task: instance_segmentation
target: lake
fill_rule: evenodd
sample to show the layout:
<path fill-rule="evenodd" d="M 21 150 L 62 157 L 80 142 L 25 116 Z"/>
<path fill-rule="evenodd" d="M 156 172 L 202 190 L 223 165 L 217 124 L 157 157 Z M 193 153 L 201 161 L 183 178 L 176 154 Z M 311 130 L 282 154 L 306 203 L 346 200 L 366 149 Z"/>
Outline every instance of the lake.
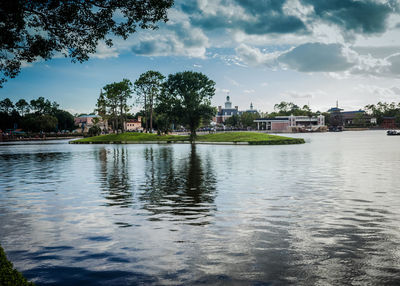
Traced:
<path fill-rule="evenodd" d="M 291 285 L 400 284 L 400 136 L 386 136 L 384 131 L 359 132 L 296 134 L 292 136 L 306 138 L 306 144 L 277 146 L 149 145 L 72 145 L 65 141 L 0 145 L 0 242 L 15 267 L 38 285 L 177 285 L 200 284 Z"/>

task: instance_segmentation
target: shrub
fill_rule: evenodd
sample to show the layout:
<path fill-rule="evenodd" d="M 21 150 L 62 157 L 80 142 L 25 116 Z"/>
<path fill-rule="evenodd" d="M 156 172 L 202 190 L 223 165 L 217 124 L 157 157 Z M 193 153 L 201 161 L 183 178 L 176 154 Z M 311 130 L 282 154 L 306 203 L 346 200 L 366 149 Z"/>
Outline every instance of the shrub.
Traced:
<path fill-rule="evenodd" d="M 35 285 L 31 282 L 28 282 L 26 278 L 24 278 L 22 274 L 15 269 L 13 268 L 13 264 L 9 261 L 8 261 L 5 253 L 2 247 L 0 245 L 0 285 L 5 286 L 14 286 Z"/>
<path fill-rule="evenodd" d="M 101 130 L 100 127 L 99 127 L 95 125 L 93 126 L 90 128 L 89 128 L 88 132 L 89 136 L 97 136 L 101 134 Z"/>

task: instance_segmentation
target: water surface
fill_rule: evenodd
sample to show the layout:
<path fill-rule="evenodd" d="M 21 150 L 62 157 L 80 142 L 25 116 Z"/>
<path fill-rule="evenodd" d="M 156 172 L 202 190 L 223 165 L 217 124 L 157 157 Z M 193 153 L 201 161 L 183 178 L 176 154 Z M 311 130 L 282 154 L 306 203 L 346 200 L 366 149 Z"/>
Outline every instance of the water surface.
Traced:
<path fill-rule="evenodd" d="M 14 265 L 28 278 L 40 285 L 102 285 L 169 284 L 173 285 L 202 284 L 292 284 L 297 285 L 400 284 L 400 136 L 390 137 L 379 131 L 297 135 L 306 139 L 307 144 L 280 146 L 145 145 L 70 145 L 65 141 L 46 144 L 0 144 L 0 241 Z"/>

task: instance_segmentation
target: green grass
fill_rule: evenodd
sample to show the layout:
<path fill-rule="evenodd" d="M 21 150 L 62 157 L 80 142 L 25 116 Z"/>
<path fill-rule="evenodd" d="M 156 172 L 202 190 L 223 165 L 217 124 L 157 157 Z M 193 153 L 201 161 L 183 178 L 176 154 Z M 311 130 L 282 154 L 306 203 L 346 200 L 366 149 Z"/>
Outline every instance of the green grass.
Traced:
<path fill-rule="evenodd" d="M 222 143 L 220 142 L 236 143 L 245 142 L 252 145 L 272 145 L 295 144 L 300 144 L 304 143 L 304 140 L 300 138 L 291 138 L 287 137 L 254 132 L 228 132 L 224 133 L 218 133 L 214 134 L 198 135 L 196 140 L 197 142 Z M 142 133 L 125 133 L 121 134 L 116 134 L 102 135 L 94 137 L 90 137 L 73 141 L 70 143 L 99 143 L 97 144 L 106 143 L 121 143 L 138 142 L 136 143 L 145 142 L 143 143 L 152 142 L 165 142 L 172 143 L 176 141 L 189 141 L 189 136 L 173 135 L 166 135 L 160 136 L 156 134 Z"/>
<path fill-rule="evenodd" d="M 281 144 L 287 144 L 304 143 L 304 139 L 299 139 L 267 134 L 263 133 L 251 132 L 227 132 L 225 133 L 209 134 L 198 136 L 197 141 L 204 142 L 247 142 L 251 144 L 274 144 L 272 143 Z"/>
<path fill-rule="evenodd" d="M 5 286 L 20 286 L 29 285 L 33 286 L 34 284 L 32 282 L 28 282 L 23 276 L 20 272 L 13 268 L 13 264 L 9 261 L 8 260 L 4 251 L 2 247 L 0 245 L 0 285 Z"/>
<path fill-rule="evenodd" d="M 73 141 L 73 143 L 103 143 L 113 142 L 118 143 L 116 142 L 131 141 L 137 142 L 150 141 L 184 141 L 189 140 L 189 136 L 167 135 L 160 136 L 156 134 L 146 133 L 123 133 L 121 134 L 111 134 L 85 138 Z"/>

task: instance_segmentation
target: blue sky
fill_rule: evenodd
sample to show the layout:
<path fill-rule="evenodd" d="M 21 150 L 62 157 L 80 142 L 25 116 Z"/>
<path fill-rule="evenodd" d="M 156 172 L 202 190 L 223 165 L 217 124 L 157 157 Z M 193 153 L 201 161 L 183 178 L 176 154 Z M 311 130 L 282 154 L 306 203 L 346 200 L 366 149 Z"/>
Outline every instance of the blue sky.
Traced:
<path fill-rule="evenodd" d="M 140 74 L 150 69 L 159 71 L 165 75 L 186 70 L 200 71 L 216 82 L 216 94 L 213 100 L 214 105 L 222 105 L 228 92 L 234 105 L 239 105 L 239 109 L 247 109 L 252 101 L 256 109 L 263 111 L 272 111 L 274 104 L 283 101 L 291 101 L 299 105 L 309 104 L 313 110 L 325 111 L 338 100 L 341 107 L 347 109 L 359 109 L 369 103 L 399 101 L 400 89 L 400 27 L 399 2 L 388 0 L 331 0 L 327 1 L 309 0 L 192 0 L 188 1 L 175 1 L 174 7 L 169 10 L 169 21 L 155 31 L 139 31 L 127 40 L 115 39 L 113 48 L 107 48 L 103 43 L 99 43 L 98 50 L 89 61 L 82 64 L 74 64 L 64 58 L 55 58 L 49 61 L 38 61 L 24 68 L 17 78 L 9 80 L 0 91 L 0 98 L 8 97 L 15 101 L 21 98 L 31 99 L 43 96 L 59 103 L 61 107 L 74 113 L 91 112 L 102 87 L 109 83 L 127 78 L 134 82 Z"/>

